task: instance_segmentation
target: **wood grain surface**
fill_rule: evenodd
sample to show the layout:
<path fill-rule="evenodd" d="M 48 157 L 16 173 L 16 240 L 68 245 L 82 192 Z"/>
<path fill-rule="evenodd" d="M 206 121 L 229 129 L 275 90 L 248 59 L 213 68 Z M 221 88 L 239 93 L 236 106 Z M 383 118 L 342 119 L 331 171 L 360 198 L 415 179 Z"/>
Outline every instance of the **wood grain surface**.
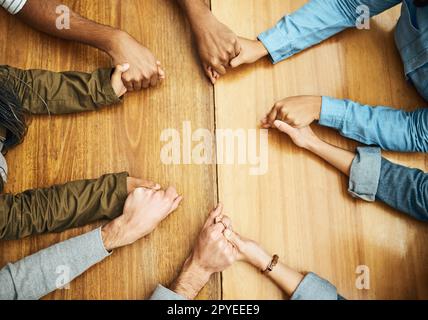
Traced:
<path fill-rule="evenodd" d="M 214 129 L 213 90 L 200 70 L 197 55 L 192 49 L 191 33 L 184 17 L 173 0 L 154 0 L 148 1 L 130 0 L 72 1 L 64 1 L 78 12 L 99 22 L 123 28 L 152 50 L 165 67 L 168 79 L 157 89 L 128 95 L 123 105 L 98 112 L 64 117 L 34 118 L 24 143 L 9 153 L 6 157 L 10 167 L 10 180 L 7 186 L 7 192 L 19 192 L 28 188 L 43 187 L 76 179 L 97 177 L 105 173 L 127 171 L 134 176 L 144 177 L 160 182 L 163 186 L 174 185 L 185 198 L 180 208 L 149 237 L 131 246 L 118 250 L 104 262 L 96 266 L 72 283 L 70 290 L 60 290 L 47 298 L 54 299 L 143 299 L 149 296 L 159 282 L 167 286 L 173 280 L 191 249 L 205 218 L 216 202 L 215 165 L 162 165 L 160 158 L 161 149 L 165 143 L 160 140 L 161 132 L 169 127 L 181 131 L 183 121 L 190 121 L 195 128 Z M 102 66 L 109 66 L 110 62 L 106 55 L 89 47 L 55 39 L 34 31 L 1 11 L 0 26 L 2 31 L 0 46 L 0 63 L 23 68 L 40 68 L 54 70 L 71 70 L 90 71 Z M 57 242 L 93 229 L 92 225 L 80 230 L 72 230 L 63 234 L 32 237 L 24 240 L 0 243 L 0 265 L 19 259 Z M 213 279 L 201 294 L 200 298 L 211 299 L 220 298 L 220 276 Z"/>
<path fill-rule="evenodd" d="M 109 172 L 127 171 L 131 174 L 176 186 L 185 198 L 179 210 L 149 237 L 129 247 L 120 250 L 73 282 L 68 290 L 58 290 L 46 299 L 144 299 L 150 295 L 157 283 L 168 284 L 176 275 L 190 250 L 207 214 L 219 198 L 225 205 L 226 213 L 233 218 L 235 229 L 244 235 L 259 241 L 273 253 L 278 253 L 283 261 L 301 271 L 314 271 L 337 285 L 340 293 L 349 299 L 428 299 L 428 254 L 425 247 L 428 240 L 428 227 L 381 204 L 371 204 L 351 199 L 347 193 L 347 180 L 335 170 L 312 155 L 293 146 L 289 139 L 275 132 L 269 132 L 269 172 L 262 176 L 249 176 L 249 165 L 163 165 L 160 160 L 160 133 L 167 128 L 181 130 L 184 121 L 190 121 L 193 129 L 255 129 L 259 120 L 275 101 L 291 95 L 320 94 L 352 99 L 374 105 L 384 105 L 411 109 L 425 104 L 412 87 L 405 82 L 401 62 L 393 42 L 393 29 L 399 15 L 399 7 L 375 18 L 369 31 L 347 31 L 316 47 L 274 66 L 267 59 L 228 74 L 213 89 L 202 74 L 187 23 L 173 0 L 65 0 L 74 10 L 94 20 L 125 29 L 152 50 L 167 69 L 167 81 L 159 89 L 127 95 L 124 105 L 94 113 L 62 117 L 39 117 L 33 119 L 25 142 L 7 154 L 10 173 L 7 192 L 17 192 L 83 178 L 93 178 Z M 23 68 L 90 71 L 110 64 L 107 55 L 89 47 L 55 39 L 32 30 L 4 12 L 0 12 L 0 63 Z M 285 13 L 293 11 L 303 4 L 305 0 L 211 0 L 213 13 L 240 35 L 252 38 L 272 25 Z M 249 266 L 240 263 L 213 278 L 201 294 L 201 299 L 281 299 L 286 297 L 271 283 Z M 59 234 L 33 237 L 19 241 L 0 241 L 0 266 L 15 261 L 50 245 L 93 229 L 89 226 Z M 426 170 L 428 157 L 422 154 L 385 153 L 388 159 Z M 328 129 L 316 128 L 317 132 L 329 142 L 351 150 L 357 145 Z M 355 285 L 356 267 L 363 264 L 370 268 L 370 290 L 358 290 Z"/>
<path fill-rule="evenodd" d="M 428 252 L 424 249 L 428 236 L 428 227 L 378 203 L 372 204 L 354 200 L 347 193 L 347 179 L 334 169 L 316 157 L 295 147 L 289 139 L 275 132 L 269 132 L 269 172 L 259 177 L 248 175 L 248 166 L 218 166 L 219 198 L 225 205 L 239 232 L 262 243 L 271 253 L 278 253 L 284 262 L 301 271 L 313 271 L 335 284 L 341 294 L 350 299 L 407 299 L 428 298 Z M 216 117 L 217 128 L 255 128 L 274 102 L 288 96 L 311 94 L 347 98 L 373 105 L 384 105 L 411 109 L 425 104 L 404 80 L 402 64 L 393 41 L 393 30 L 400 12 L 398 7 L 374 19 L 368 31 L 349 30 L 320 45 L 275 66 L 267 59 L 251 66 L 243 67 L 222 79 L 215 88 Z M 240 35 L 254 39 L 258 34 L 274 25 L 284 14 L 294 11 L 306 2 L 302 0 L 229 0 L 212 0 L 212 9 L 216 16 Z M 223 273 L 223 295 L 225 299 L 282 299 L 283 294 L 257 271 L 243 264 L 238 264 Z M 387 158 L 411 166 L 427 170 L 427 156 L 420 154 L 399 154 L 387 153 Z M 352 150 L 357 145 L 342 138 L 335 132 L 327 129 L 315 128 L 322 137 L 333 144 Z M 358 290 L 355 285 L 357 277 L 356 270 L 358 265 L 367 265 L 370 271 L 370 290 Z"/>

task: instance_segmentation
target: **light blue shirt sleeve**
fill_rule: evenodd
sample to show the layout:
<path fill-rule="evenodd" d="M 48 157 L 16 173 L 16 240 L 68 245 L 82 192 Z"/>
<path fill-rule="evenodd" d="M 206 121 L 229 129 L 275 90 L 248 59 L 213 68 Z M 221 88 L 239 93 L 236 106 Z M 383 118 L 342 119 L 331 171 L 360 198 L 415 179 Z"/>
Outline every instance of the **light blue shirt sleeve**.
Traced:
<path fill-rule="evenodd" d="M 291 297 L 291 300 L 341 300 L 338 294 L 335 286 L 313 273 L 307 274 Z"/>
<path fill-rule="evenodd" d="M 392 7 L 402 2 L 400 0 L 312 0 L 294 13 L 285 16 L 279 21 L 275 27 L 260 34 L 258 38 L 264 45 L 270 54 L 271 60 L 275 63 L 279 62 L 303 50 L 319 43 L 342 31 L 347 28 L 355 27 L 359 18 L 361 15 L 360 6 L 364 5 L 368 7 L 371 17 L 375 16 Z"/>
<path fill-rule="evenodd" d="M 378 146 L 384 150 L 404 152 L 428 152 L 428 109 L 424 108 L 412 112 L 408 112 L 387 107 L 372 107 L 348 100 L 344 100 L 327 97 L 323 97 L 322 107 L 319 124 L 336 129 L 344 136 L 367 145 L 373 145 Z"/>

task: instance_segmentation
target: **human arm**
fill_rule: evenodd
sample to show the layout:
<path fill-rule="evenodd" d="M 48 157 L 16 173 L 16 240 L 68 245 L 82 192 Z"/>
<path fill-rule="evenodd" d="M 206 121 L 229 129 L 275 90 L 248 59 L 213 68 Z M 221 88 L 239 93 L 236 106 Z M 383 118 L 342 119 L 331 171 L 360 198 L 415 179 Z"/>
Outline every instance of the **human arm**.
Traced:
<path fill-rule="evenodd" d="M 122 66 L 118 65 L 114 70 L 110 68 L 96 70 L 92 73 L 74 72 L 55 72 L 43 70 L 23 70 L 7 66 L 0 66 L 0 82 L 11 90 L 16 96 L 24 109 L 31 114 L 65 114 L 95 110 L 101 107 L 121 102 L 120 98 L 126 91 L 121 79 L 122 73 L 128 69 L 127 65 Z"/>
<path fill-rule="evenodd" d="M 349 177 L 349 183 L 348 190 L 351 195 L 357 198 L 367 201 L 372 202 L 377 199 L 398 210 L 416 219 L 423 221 L 428 221 L 428 175 L 422 171 L 395 164 L 382 157 L 380 149 L 375 147 L 358 147 L 356 153 L 345 150 L 329 144 L 318 138 L 309 127 L 299 129 L 277 120 L 274 125 L 279 130 L 289 135 L 296 145 L 314 153 L 335 167 L 340 171 Z"/>
<path fill-rule="evenodd" d="M 212 13 L 209 8 L 203 0 L 176 0 L 186 15 L 188 19 L 195 38 L 202 65 L 205 73 L 214 85 L 219 76 L 224 75 L 227 71 L 230 61 L 240 53 L 240 46 L 238 38 L 232 30 L 220 22 Z"/>
<path fill-rule="evenodd" d="M 113 61 L 113 65 L 130 64 L 130 69 L 124 73 L 123 78 L 128 91 L 132 91 L 155 86 L 165 78 L 165 74 L 159 62 L 151 52 L 137 41 L 128 33 L 116 28 L 101 24 L 81 16 L 57 0 L 47 0 L 43 1 L 35 0 L 26 0 L 21 9 L 15 14 L 19 19 L 36 29 L 59 38 L 80 42 L 97 48 L 109 54 Z M 69 14 L 69 27 L 58 26 L 57 21 L 61 19 L 61 14 Z"/>
<path fill-rule="evenodd" d="M 323 97 L 321 111 L 319 121 L 321 125 L 336 129 L 345 137 L 350 138 L 367 145 L 375 145 L 384 150 L 398 151 L 403 152 L 428 152 L 428 109 L 424 108 L 409 112 L 382 106 L 376 107 L 367 106 L 354 101 L 337 99 L 327 97 Z"/>
<path fill-rule="evenodd" d="M 258 40 L 251 40 L 245 39 L 241 40 L 241 54 L 230 63 L 235 67 L 247 63 L 251 63 L 269 54 L 273 63 L 277 63 L 321 42 L 342 31 L 347 28 L 355 27 L 362 12 L 359 10 L 363 4 L 369 8 L 370 18 L 402 2 L 401 0 L 333 0 L 329 1 L 321 0 L 312 0 L 293 13 L 286 15 L 272 28 L 264 32 L 258 36 Z M 261 45 L 265 47 L 267 51 L 259 50 Z"/>
<path fill-rule="evenodd" d="M 122 213 L 124 204 L 128 194 L 138 187 L 158 189 L 158 185 L 152 182 L 130 177 L 125 173 L 105 175 L 97 179 L 74 181 L 66 184 L 26 191 L 19 194 L 4 194 L 0 195 L 0 239 L 20 239 L 31 235 L 52 232 L 60 232 L 70 228 L 82 226 L 101 219 L 114 219 Z"/>
<path fill-rule="evenodd" d="M 233 264 L 237 258 L 237 251 L 233 246 L 223 235 L 223 231 L 230 226 L 230 219 L 223 215 L 223 207 L 220 203 L 216 209 L 211 212 L 206 222 L 190 255 L 187 259 L 179 275 L 168 289 L 158 286 L 150 300 L 175 300 L 186 299 L 190 300 L 194 299 L 209 280 L 213 274 L 224 270 Z"/>
<path fill-rule="evenodd" d="M 334 286 L 325 280 L 312 273 L 307 274 L 306 276 L 279 261 L 270 272 L 265 272 L 265 275 L 275 283 L 292 300 L 336 300 L 340 299 Z M 240 259 L 250 264 L 260 271 L 266 271 L 272 260 L 272 256 L 256 242 L 245 238 L 233 231 L 229 229 L 224 232 L 225 236 L 237 249 L 240 255 Z"/>
<path fill-rule="evenodd" d="M 19 299 L 38 299 L 51 292 L 67 284 L 95 264 L 103 260 L 114 250 L 133 243 L 149 234 L 171 213 L 176 210 L 182 199 L 173 187 L 166 190 L 158 190 L 138 188 L 131 192 L 126 201 L 122 215 L 103 227 L 87 234 L 58 244 L 37 253 L 13 264 L 9 264 L 0 271 L 0 299 L 6 300 Z"/>
<path fill-rule="evenodd" d="M 405 152 L 428 152 L 428 109 L 424 108 L 409 112 L 382 106 L 372 107 L 352 101 L 318 96 L 298 96 L 287 98 L 277 102 L 262 121 L 263 128 L 271 128 L 275 120 L 283 121 L 296 128 L 303 128 L 318 120 L 320 125 L 336 129 L 344 136 L 367 145 L 376 145 L 385 150 Z"/>

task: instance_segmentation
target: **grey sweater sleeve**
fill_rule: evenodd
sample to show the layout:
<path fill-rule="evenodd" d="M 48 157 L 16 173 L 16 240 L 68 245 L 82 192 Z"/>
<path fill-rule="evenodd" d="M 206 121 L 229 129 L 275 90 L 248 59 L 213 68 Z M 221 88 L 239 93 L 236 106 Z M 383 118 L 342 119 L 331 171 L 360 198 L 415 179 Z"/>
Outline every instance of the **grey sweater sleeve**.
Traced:
<path fill-rule="evenodd" d="M 158 285 L 158 286 L 150 298 L 150 300 L 187 300 L 187 299 L 170 290 L 166 288 L 161 285 Z"/>
<path fill-rule="evenodd" d="M 0 270 L 0 300 L 32 300 L 38 299 L 64 286 L 80 275 L 91 267 L 109 256 L 109 254 L 104 247 L 101 235 L 101 229 L 99 228 L 91 232 L 57 244 L 25 258 L 13 264 L 9 264 Z"/>

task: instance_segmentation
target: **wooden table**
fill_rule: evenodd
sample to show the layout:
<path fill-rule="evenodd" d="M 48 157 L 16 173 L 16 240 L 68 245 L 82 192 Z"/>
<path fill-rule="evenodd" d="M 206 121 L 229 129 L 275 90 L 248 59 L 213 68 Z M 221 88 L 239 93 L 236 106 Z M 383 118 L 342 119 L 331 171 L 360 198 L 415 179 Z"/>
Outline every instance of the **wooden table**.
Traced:
<path fill-rule="evenodd" d="M 149 237 L 129 247 L 118 250 L 108 259 L 90 270 L 72 283 L 69 290 L 61 290 L 49 295 L 47 299 L 144 299 L 150 295 L 157 283 L 168 284 L 176 275 L 189 252 L 208 213 L 218 200 L 222 201 L 239 232 L 260 242 L 272 252 L 278 253 L 284 262 L 302 271 L 313 271 L 333 282 L 344 296 L 351 299 L 428 299 L 428 227 L 381 204 L 370 204 L 355 200 L 347 195 L 347 179 L 316 157 L 293 146 L 289 139 L 275 132 L 269 132 L 269 171 L 263 176 L 250 176 L 248 165 L 162 165 L 159 154 L 164 144 L 160 139 L 161 132 L 169 127 L 181 131 L 184 121 L 190 121 L 193 129 L 255 129 L 260 119 L 276 100 L 292 95 L 319 94 L 352 99 L 370 104 L 400 107 L 411 109 L 425 104 L 412 87 L 405 82 L 401 63 L 393 42 L 393 29 L 399 15 L 399 7 L 374 19 L 370 31 L 347 31 L 320 45 L 275 66 L 266 60 L 230 73 L 213 88 L 202 73 L 185 19 L 173 0 L 73 0 L 64 2 L 81 14 L 100 22 L 123 28 L 152 50 L 165 66 L 168 79 L 161 88 L 128 95 L 123 106 L 94 113 L 62 117 L 34 117 L 25 142 L 7 155 L 10 171 L 7 192 L 19 192 L 29 188 L 42 187 L 75 179 L 93 178 L 108 172 L 127 171 L 132 175 L 150 178 L 163 184 L 173 184 L 186 197 L 179 210 Z M 110 65 L 107 55 L 85 46 L 59 40 L 37 33 L 1 11 L 0 63 L 26 68 L 91 71 L 97 67 Z M 253 38 L 276 22 L 284 13 L 293 11 L 306 2 L 301 0 L 211 0 L 212 9 L 218 17 L 240 35 Z M 203 299 L 283 299 L 281 292 L 255 270 L 240 262 L 222 274 L 214 277 L 199 296 Z M 33 237 L 19 241 L 0 242 L 0 266 L 19 259 L 57 242 L 93 229 L 89 226 L 59 234 Z M 427 170 L 427 156 L 385 153 L 390 160 Z M 320 135 L 333 144 L 350 149 L 355 148 L 355 143 L 344 139 L 331 130 L 315 128 Z M 355 285 L 357 268 L 360 264 L 370 268 L 370 290 L 358 290 Z"/>

